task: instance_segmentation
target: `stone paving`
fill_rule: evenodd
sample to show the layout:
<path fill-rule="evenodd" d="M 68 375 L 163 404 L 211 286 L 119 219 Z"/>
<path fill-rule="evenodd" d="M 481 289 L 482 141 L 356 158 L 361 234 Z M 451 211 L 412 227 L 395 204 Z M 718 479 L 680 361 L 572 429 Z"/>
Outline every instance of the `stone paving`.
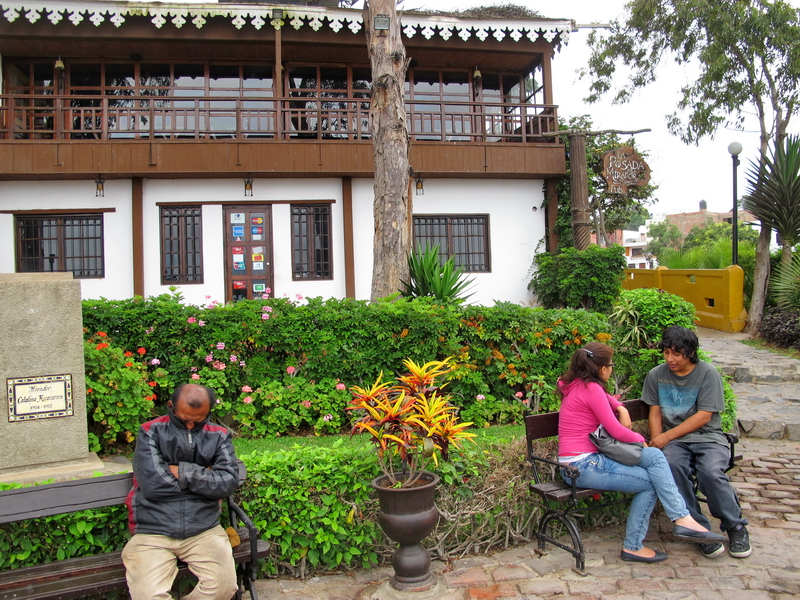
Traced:
<path fill-rule="evenodd" d="M 436 595 L 403 594 L 388 589 L 389 567 L 300 580 L 279 579 L 259 580 L 257 586 L 260 600 L 531 600 L 541 598 L 572 598 L 588 600 L 788 600 L 800 597 L 800 437 L 796 426 L 800 426 L 800 383 L 791 372 L 800 373 L 800 362 L 738 344 L 743 334 L 726 334 L 700 329 L 701 348 L 713 356 L 713 361 L 734 377 L 733 385 L 738 397 L 741 430 L 744 435 L 736 451 L 743 456 L 731 474 L 748 521 L 753 554 L 744 560 L 726 554 L 711 560 L 701 555 L 694 544 L 674 540 L 671 534 L 672 525 L 663 514 L 652 519 L 647 546 L 669 553 L 668 561 L 651 565 L 624 562 L 618 557 L 624 532 L 623 526 L 610 526 L 583 534 L 587 555 L 585 573 L 576 572 L 573 558 L 567 552 L 550 546 L 543 555 L 535 542 L 490 555 L 433 563 L 441 582 Z"/>

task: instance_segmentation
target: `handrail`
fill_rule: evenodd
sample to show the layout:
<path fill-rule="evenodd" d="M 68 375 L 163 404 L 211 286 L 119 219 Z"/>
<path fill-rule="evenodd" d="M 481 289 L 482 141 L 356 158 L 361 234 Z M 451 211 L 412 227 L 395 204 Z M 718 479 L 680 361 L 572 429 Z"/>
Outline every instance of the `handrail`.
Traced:
<path fill-rule="evenodd" d="M 27 95 L 0 95 L 0 140 L 89 140 L 152 139 L 269 140 L 311 139 L 322 140 L 369 140 L 369 99 L 332 97 L 263 97 L 173 96 Z M 554 144 L 557 138 L 542 137 L 541 133 L 557 130 L 556 105 L 452 101 L 407 100 L 407 120 L 412 141 L 547 143 Z"/>

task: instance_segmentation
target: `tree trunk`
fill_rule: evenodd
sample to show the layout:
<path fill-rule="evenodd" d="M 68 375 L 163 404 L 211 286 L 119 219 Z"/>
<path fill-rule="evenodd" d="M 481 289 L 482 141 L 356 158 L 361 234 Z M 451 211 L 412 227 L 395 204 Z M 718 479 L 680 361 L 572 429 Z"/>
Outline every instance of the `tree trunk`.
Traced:
<path fill-rule="evenodd" d="M 372 88 L 370 114 L 370 128 L 373 144 L 375 174 L 373 211 L 374 215 L 373 272 L 371 291 L 371 301 L 399 292 L 402 280 L 408 280 L 408 255 L 411 245 L 410 198 L 407 194 L 409 175 L 408 153 L 409 149 L 409 138 L 404 99 L 404 86 L 408 64 L 401 36 L 401 27 L 395 10 L 395 0 L 370 0 L 364 4 L 363 19 L 372 69 Z M 388 32 L 373 30 L 374 15 L 389 15 L 390 25 Z"/>
<path fill-rule="evenodd" d="M 772 233 L 772 229 L 762 224 L 757 244 L 753 292 L 748 313 L 748 318 L 745 331 L 756 336 L 759 332 L 766 298 L 770 267 L 770 257 L 769 246 Z"/>
<path fill-rule="evenodd" d="M 591 244 L 590 231 L 590 223 L 588 196 L 588 182 L 586 156 L 586 147 L 585 132 L 569 133 L 570 157 L 570 173 L 571 205 L 574 247 L 579 250 L 585 250 Z"/>

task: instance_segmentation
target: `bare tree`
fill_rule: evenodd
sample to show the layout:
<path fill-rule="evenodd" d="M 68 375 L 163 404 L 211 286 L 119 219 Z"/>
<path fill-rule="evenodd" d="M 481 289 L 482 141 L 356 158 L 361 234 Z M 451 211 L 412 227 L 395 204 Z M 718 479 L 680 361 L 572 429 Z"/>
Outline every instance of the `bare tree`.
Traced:
<path fill-rule="evenodd" d="M 402 280 L 409 280 L 407 259 L 411 245 L 411 212 L 409 191 L 409 137 L 404 98 L 404 85 L 408 64 L 404 46 L 401 39 L 401 27 L 396 11 L 394 0 L 365 0 L 363 19 L 372 69 L 372 88 L 370 114 L 370 128 L 373 144 L 375 175 L 373 212 L 374 216 L 373 272 L 371 295 L 373 301 L 399 291 Z M 388 17 L 389 29 L 375 29 L 375 16 Z"/>

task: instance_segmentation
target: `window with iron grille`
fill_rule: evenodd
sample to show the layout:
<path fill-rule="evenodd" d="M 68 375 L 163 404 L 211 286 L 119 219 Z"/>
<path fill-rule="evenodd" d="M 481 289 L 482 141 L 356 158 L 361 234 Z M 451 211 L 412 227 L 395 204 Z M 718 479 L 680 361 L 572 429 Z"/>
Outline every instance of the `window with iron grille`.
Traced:
<path fill-rule="evenodd" d="M 103 214 L 91 214 L 38 215 L 16 215 L 17 249 L 17 272 L 23 273 L 36 272 L 72 272 L 75 278 L 104 278 L 103 229 Z"/>
<path fill-rule="evenodd" d="M 292 258 L 293 280 L 332 280 L 331 217 L 329 204 L 299 204 L 291 206 L 292 234 Z"/>
<path fill-rule="evenodd" d="M 179 206 L 169 207 L 165 206 L 160 208 L 161 238 L 162 285 L 185 284 L 203 284 L 202 223 L 201 206 Z"/>
<path fill-rule="evenodd" d="M 464 267 L 464 272 L 490 272 L 490 265 L 488 215 L 450 215 L 418 216 L 414 215 L 413 220 L 414 249 L 439 244 L 440 261 L 444 262 L 451 256 L 455 256 L 455 265 Z"/>

